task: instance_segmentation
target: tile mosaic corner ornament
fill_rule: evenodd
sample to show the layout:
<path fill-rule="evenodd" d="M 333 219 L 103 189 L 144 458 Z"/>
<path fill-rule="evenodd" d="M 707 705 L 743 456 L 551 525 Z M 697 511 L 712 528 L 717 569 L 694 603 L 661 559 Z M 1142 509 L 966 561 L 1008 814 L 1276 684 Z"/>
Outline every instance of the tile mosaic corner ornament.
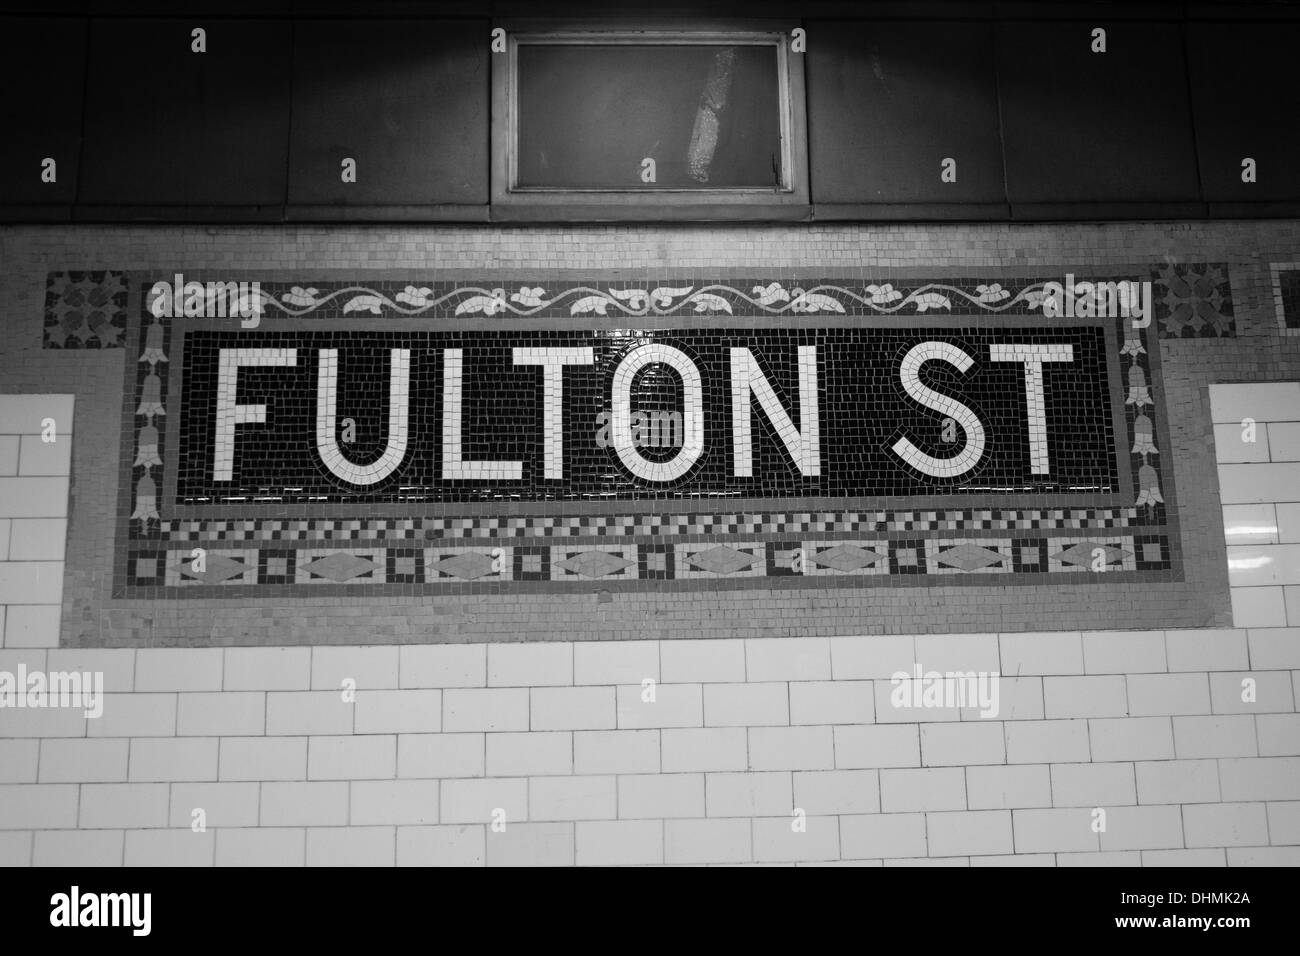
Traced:
<path fill-rule="evenodd" d="M 127 323 L 129 290 L 127 273 L 108 270 L 51 272 L 47 274 L 44 313 L 43 348 L 66 349 L 123 348 Z"/>
<path fill-rule="evenodd" d="M 1223 337 L 1235 335 L 1235 320 L 1227 264 L 1176 264 L 1172 262 L 1156 270 L 1158 286 L 1156 314 L 1163 335 L 1170 338 Z"/>
<path fill-rule="evenodd" d="M 234 282 L 225 277 L 132 275 L 142 308 L 130 327 L 114 597 L 184 599 L 543 592 L 985 586 L 1179 581 L 1183 577 L 1157 336 L 1235 335 L 1226 268 L 1190 263 L 1092 275 L 1064 268 L 1030 277 L 819 279 L 660 276 L 655 279 L 566 282 L 521 273 L 460 282 L 321 275 Z"/>

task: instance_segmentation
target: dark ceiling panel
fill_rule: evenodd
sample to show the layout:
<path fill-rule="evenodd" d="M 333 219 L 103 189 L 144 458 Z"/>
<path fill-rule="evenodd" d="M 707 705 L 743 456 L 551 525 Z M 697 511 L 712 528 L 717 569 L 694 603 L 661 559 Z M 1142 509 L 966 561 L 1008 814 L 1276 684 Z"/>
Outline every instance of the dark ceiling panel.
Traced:
<path fill-rule="evenodd" d="M 76 197 L 87 24 L 87 20 L 5 19 L 0 20 L 0 99 L 0 204 L 68 204 Z M 55 160 L 53 183 L 42 182 L 42 163 L 47 157 Z"/>
<path fill-rule="evenodd" d="M 93 20 L 81 202 L 120 205 L 269 205 L 283 203 L 288 133 L 290 29 L 288 22 L 211 19 L 201 23 L 187 20 Z M 191 52 L 191 30 L 199 26 L 207 31 L 205 53 Z"/>
<path fill-rule="evenodd" d="M 1300 199 L 1300 77 L 1297 73 L 1297 53 L 1300 49 L 1300 22 L 1278 23 L 1191 23 L 1187 25 L 1188 51 L 1201 178 L 1206 199 L 1212 202 L 1241 202 Z M 1256 183 L 1242 182 L 1242 159 L 1256 159 Z"/>
<path fill-rule="evenodd" d="M 487 21 L 334 21 L 300 22 L 296 29 L 289 203 L 317 205 L 484 204 L 488 199 L 489 25 Z M 356 183 L 342 182 L 341 165 L 345 157 L 356 160 Z"/>
<path fill-rule="evenodd" d="M 997 26 L 998 87 L 1001 99 L 1008 191 L 1012 203 L 1193 202 L 1199 199 L 1180 25 L 1176 23 L 1105 21 L 1065 21 L 1057 22 L 1004 22 Z M 1092 53 L 1092 30 L 1098 27 L 1106 30 L 1106 53 Z"/>
<path fill-rule="evenodd" d="M 811 186 L 814 203 L 982 203 L 1005 202 L 991 46 L 992 26 L 979 22 L 906 22 L 819 21 L 808 24 L 807 74 Z M 941 165 L 945 158 L 956 159 L 956 182 L 942 182 Z"/>

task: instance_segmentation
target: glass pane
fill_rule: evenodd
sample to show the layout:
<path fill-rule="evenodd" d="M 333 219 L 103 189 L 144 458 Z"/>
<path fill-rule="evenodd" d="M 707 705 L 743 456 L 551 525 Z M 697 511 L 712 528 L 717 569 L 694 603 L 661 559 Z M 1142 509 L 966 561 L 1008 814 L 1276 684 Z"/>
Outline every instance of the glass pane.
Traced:
<path fill-rule="evenodd" d="M 780 122 L 777 49 L 771 45 L 555 45 L 522 43 L 518 49 L 518 88 L 517 187 L 653 189 L 674 188 L 725 189 L 777 187 L 781 179 Z M 654 161 L 654 182 L 644 182 L 647 159 Z"/>

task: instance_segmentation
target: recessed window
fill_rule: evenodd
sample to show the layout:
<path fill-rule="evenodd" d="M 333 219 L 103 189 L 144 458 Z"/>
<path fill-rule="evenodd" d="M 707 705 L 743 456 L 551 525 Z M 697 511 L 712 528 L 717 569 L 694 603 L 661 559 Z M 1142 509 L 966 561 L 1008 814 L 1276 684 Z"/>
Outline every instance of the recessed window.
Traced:
<path fill-rule="evenodd" d="M 497 203 L 529 205 L 592 203 L 690 206 L 694 204 L 806 204 L 806 148 L 802 133 L 802 57 L 789 52 L 789 34 L 775 31 L 621 30 L 508 33 L 507 53 L 494 59 L 494 194 Z"/>

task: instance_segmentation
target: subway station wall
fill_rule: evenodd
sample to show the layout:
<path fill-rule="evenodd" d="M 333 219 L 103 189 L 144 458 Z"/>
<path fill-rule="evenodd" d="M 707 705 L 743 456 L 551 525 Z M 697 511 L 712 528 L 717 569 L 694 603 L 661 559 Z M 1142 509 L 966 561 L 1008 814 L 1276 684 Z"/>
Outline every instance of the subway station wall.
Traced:
<path fill-rule="evenodd" d="M 55 418 L 74 415 L 60 644 L 71 647 L 414 643 L 815 636 L 1231 626 L 1231 602 L 1207 385 L 1300 379 L 1296 282 L 1300 227 L 1282 221 L 1208 224 L 738 227 L 10 227 L 3 230 L 3 392 L 58 395 Z M 16 476 L 6 507 L 59 492 L 56 479 Z M 1116 297 L 1089 296 L 1083 282 L 1118 283 Z"/>
<path fill-rule="evenodd" d="M 1221 9 L 1195 16 L 1180 4 L 1101 7 L 1102 16 L 1032 12 L 997 18 L 988 4 L 946 8 L 946 19 L 825 19 L 799 9 L 764 8 L 771 22 L 804 24 L 808 47 L 794 58 L 806 81 L 810 206 L 798 214 L 812 219 L 1121 219 L 1295 215 L 1300 201 L 1300 135 L 1291 119 L 1300 109 L 1300 92 L 1289 71 L 1290 53 L 1300 41 L 1300 15 L 1287 4 L 1248 8 L 1251 19 L 1235 20 Z M 12 220 L 146 221 L 407 219 L 481 221 L 502 213 L 489 206 L 491 18 L 339 20 L 267 16 L 211 18 L 205 54 L 190 52 L 190 20 L 157 18 L 9 17 L 0 22 L 0 82 L 16 93 L 0 102 L 0 216 Z M 358 179 L 345 185 L 339 174 L 343 157 L 356 159 Z M 1107 52 L 1093 53 L 1092 30 L 1106 29 Z M 57 160 L 57 180 L 42 181 L 44 159 Z M 956 160 L 956 181 L 940 178 L 944 159 Z M 1255 180 L 1241 179 L 1245 158 L 1256 160 Z M 40 76 L 40 96 L 22 94 Z"/>

